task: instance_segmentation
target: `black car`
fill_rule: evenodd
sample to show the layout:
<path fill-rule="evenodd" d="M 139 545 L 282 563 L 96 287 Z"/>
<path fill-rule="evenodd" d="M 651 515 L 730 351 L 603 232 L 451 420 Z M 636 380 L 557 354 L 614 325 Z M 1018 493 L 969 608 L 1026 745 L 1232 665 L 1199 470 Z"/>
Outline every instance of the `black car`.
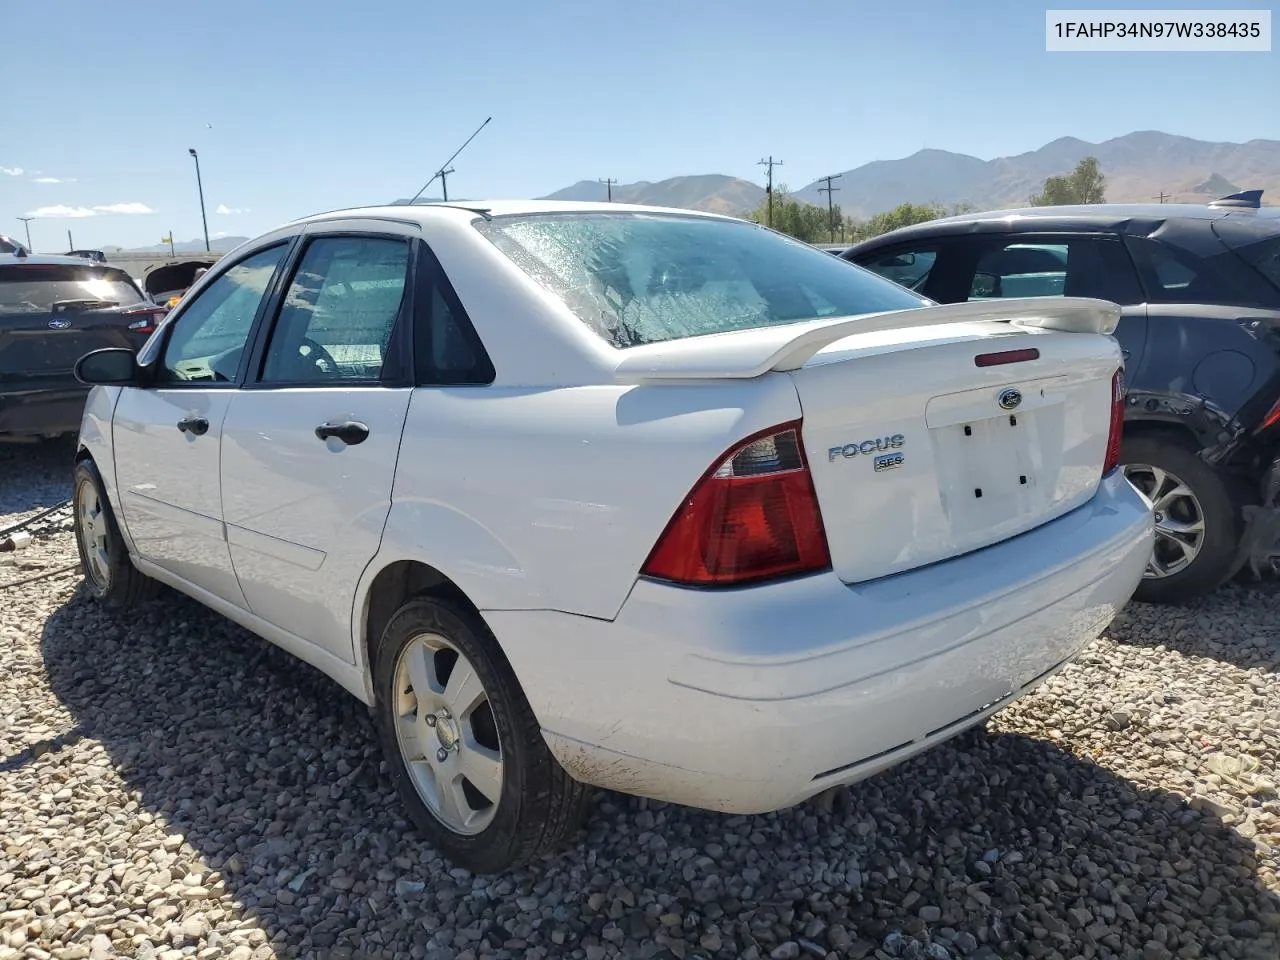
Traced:
<path fill-rule="evenodd" d="M 0 441 L 22 441 L 73 433 L 79 429 L 87 388 L 72 375 L 73 364 L 84 354 L 99 347 L 122 346 L 139 349 L 168 310 L 146 300 L 127 272 L 80 258 L 26 255 L 24 251 L 15 255 L 0 255 Z"/>
<path fill-rule="evenodd" d="M 1207 593 L 1235 575 L 1248 562 L 1256 571 L 1275 564 L 1280 538 L 1280 208 L 1261 206 L 1261 191 L 1248 191 L 1206 205 L 1112 204 L 1030 208 L 966 214 L 903 228 L 853 246 L 842 258 L 894 280 L 940 303 L 1034 295 L 1099 297 L 1122 305 L 1122 315 L 1115 333 L 1125 358 L 1126 406 L 1122 463 L 1131 482 L 1153 503 L 1158 537 L 1151 564 L 1136 597 L 1150 602 L 1172 602 Z"/>

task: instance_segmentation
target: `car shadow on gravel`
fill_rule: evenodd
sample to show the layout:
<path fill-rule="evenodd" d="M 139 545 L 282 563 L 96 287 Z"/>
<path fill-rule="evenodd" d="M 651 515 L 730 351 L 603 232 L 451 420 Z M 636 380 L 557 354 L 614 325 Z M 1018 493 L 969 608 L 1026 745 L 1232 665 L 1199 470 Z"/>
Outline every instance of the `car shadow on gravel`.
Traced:
<path fill-rule="evenodd" d="M 236 903 L 234 922 L 256 922 L 280 956 L 455 957 L 463 950 L 509 956 L 868 957 L 890 938 L 883 956 L 982 957 L 1173 956 L 1275 957 L 1280 901 L 1263 883 L 1259 850 L 1210 813 L 1195 812 L 1175 793 L 1144 788 L 1037 738 L 975 731 L 855 788 L 835 812 L 811 803 L 770 817 L 726 817 L 604 793 L 595 801 L 585 830 L 568 850 L 497 878 L 474 878 L 442 861 L 407 823 L 381 764 L 368 711 L 326 678 L 195 603 L 172 593 L 126 616 L 111 615 L 86 599 L 82 589 L 49 617 L 42 638 L 43 659 L 53 691 L 87 735 L 101 742 L 140 809 L 158 817 L 215 871 Z M 122 905 L 141 901 L 111 878 L 98 891 Z M 154 870 L 158 849 L 138 857 Z"/>
<path fill-rule="evenodd" d="M 0 516 L 37 510 L 53 506 L 71 497 L 71 481 L 76 442 L 73 436 L 31 443 L 0 442 Z"/>
<path fill-rule="evenodd" d="M 1259 668 L 1271 673 L 1280 672 L 1280 579 L 1270 574 L 1261 581 L 1233 581 L 1209 594 L 1182 605 L 1157 605 L 1131 602 L 1107 630 L 1111 638 L 1122 643 L 1144 646 L 1163 646 L 1187 656 L 1213 659 L 1245 669 Z"/>

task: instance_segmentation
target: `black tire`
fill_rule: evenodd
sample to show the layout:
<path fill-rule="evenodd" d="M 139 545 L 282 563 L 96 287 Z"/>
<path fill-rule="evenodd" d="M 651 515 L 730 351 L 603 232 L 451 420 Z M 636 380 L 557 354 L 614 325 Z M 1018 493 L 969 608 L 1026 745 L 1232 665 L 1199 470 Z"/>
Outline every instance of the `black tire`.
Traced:
<path fill-rule="evenodd" d="M 379 641 L 373 670 L 376 720 L 380 742 L 396 789 L 415 823 L 431 844 L 452 862 L 477 874 L 492 873 L 523 864 L 569 839 L 581 822 L 590 788 L 572 779 L 548 751 L 536 718 L 506 658 L 482 618 L 459 603 L 444 598 L 424 597 L 409 600 L 392 616 Z M 410 768 L 397 733 L 397 704 L 417 703 L 415 694 L 397 690 L 396 676 L 404 650 L 424 634 L 442 638 L 471 664 L 487 698 L 490 721 L 502 755 L 502 782 L 489 824 L 470 836 L 448 826 L 423 799 Z"/>
<path fill-rule="evenodd" d="M 1204 534 L 1199 553 L 1183 568 L 1160 578 L 1145 576 L 1133 596 L 1137 601 L 1160 604 L 1173 604 L 1188 601 L 1213 591 L 1233 577 L 1243 564 L 1243 558 L 1238 556 L 1243 527 L 1241 505 L 1230 479 L 1200 459 L 1190 444 L 1176 437 L 1165 435 L 1140 435 L 1124 439 L 1121 454 L 1121 465 L 1145 464 L 1163 470 L 1180 480 L 1190 489 L 1200 508 L 1204 525 Z M 1141 474 L 1131 477 L 1136 486 L 1140 486 Z"/>
<path fill-rule="evenodd" d="M 95 599 L 113 608 L 126 608 L 143 603 L 155 596 L 159 587 L 158 582 L 144 575 L 134 567 L 116 521 L 99 472 L 92 460 L 84 460 L 76 464 L 73 475 L 73 503 L 75 536 L 86 589 Z M 104 549 L 106 559 L 91 562 L 87 540 L 89 533 L 81 505 L 90 492 L 100 511 L 102 524 L 100 547 Z"/>

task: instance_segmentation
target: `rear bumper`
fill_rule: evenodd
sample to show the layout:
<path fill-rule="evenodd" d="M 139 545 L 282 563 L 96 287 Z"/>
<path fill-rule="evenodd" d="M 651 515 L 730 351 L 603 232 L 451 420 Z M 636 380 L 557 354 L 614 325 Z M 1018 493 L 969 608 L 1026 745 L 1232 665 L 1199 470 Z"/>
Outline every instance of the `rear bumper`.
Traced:
<path fill-rule="evenodd" d="M 1151 515 L 1145 503 L 1118 472 L 1105 480 L 1089 504 L 1028 533 L 974 553 L 870 583 L 848 586 L 831 574 L 733 591 L 698 591 L 639 581 L 614 622 L 548 611 L 485 611 L 525 690 L 552 751 L 571 774 L 585 782 L 658 799 L 733 813 L 758 813 L 787 807 L 831 786 L 870 776 L 973 725 L 1046 679 L 1095 638 L 1130 597 L 1142 577 L 1152 545 Z"/>
<path fill-rule="evenodd" d="M 89 387 L 72 380 L 54 385 L 33 385 L 28 382 L 18 385 L 0 384 L 0 440 L 72 433 L 79 429 Z"/>

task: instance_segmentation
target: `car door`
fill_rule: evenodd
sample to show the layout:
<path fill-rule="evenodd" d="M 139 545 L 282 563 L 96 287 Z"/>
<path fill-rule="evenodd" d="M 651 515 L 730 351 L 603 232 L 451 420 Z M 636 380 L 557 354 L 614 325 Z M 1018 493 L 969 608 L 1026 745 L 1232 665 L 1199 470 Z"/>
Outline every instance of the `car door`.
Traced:
<path fill-rule="evenodd" d="M 113 440 L 122 514 L 139 556 L 189 584 L 244 607 L 223 530 L 219 473 L 221 430 L 229 405 L 241 380 L 251 334 L 290 245 L 285 239 L 236 259 L 167 322 L 149 386 L 123 389 L 113 415 Z"/>
<path fill-rule="evenodd" d="M 1121 306 L 1121 318 L 1114 333 L 1128 369 L 1135 369 L 1141 362 L 1147 339 L 1147 309 L 1134 266 L 1119 237 L 1108 234 L 1040 234 L 1027 232 L 972 238 L 973 272 L 967 300 L 1031 296 L 1078 296 L 1109 300 Z"/>
<path fill-rule="evenodd" d="M 378 549 L 388 511 L 402 430 L 412 391 L 411 329 L 415 241 L 412 227 L 358 222 L 317 225 L 305 233 L 272 324 L 264 324 L 246 386 L 234 396 L 222 427 L 222 496 L 229 549 L 240 586 L 251 613 L 347 662 L 354 662 L 350 627 L 355 588 L 364 569 Z"/>

